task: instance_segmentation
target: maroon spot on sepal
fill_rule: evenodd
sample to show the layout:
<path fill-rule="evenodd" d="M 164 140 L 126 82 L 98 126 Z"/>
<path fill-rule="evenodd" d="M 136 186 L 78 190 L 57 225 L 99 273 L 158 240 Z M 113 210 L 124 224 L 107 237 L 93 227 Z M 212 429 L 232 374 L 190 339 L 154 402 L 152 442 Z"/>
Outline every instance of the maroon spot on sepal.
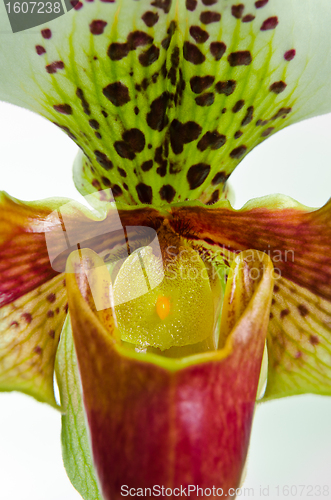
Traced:
<path fill-rule="evenodd" d="M 160 49 L 154 45 L 151 46 L 151 47 L 144 52 L 140 54 L 138 59 L 140 63 L 143 67 L 147 67 L 151 65 L 158 60 L 160 51 Z"/>
<path fill-rule="evenodd" d="M 49 74 L 53 74 L 57 72 L 57 70 L 60 70 L 64 69 L 65 66 L 63 62 L 61 61 L 56 61 L 46 66 L 46 70 Z"/>
<path fill-rule="evenodd" d="M 242 19 L 243 24 L 244 23 L 248 23 L 253 21 L 255 18 L 255 16 L 251 14 L 249 14 L 245 15 Z"/>
<path fill-rule="evenodd" d="M 77 88 L 76 93 L 77 96 L 80 100 L 85 114 L 89 115 L 91 114 L 90 109 L 90 107 L 88 101 L 87 101 L 81 88 Z"/>
<path fill-rule="evenodd" d="M 199 76 L 194 76 L 190 79 L 190 83 L 191 89 L 194 93 L 199 94 L 210 87 L 213 84 L 214 80 L 214 76 L 209 75 L 201 77 Z"/>
<path fill-rule="evenodd" d="M 102 20 L 93 20 L 89 26 L 91 34 L 95 35 L 99 35 L 103 34 L 104 30 L 104 29 L 107 25 L 107 22 Z"/>
<path fill-rule="evenodd" d="M 278 18 L 276 15 L 265 20 L 262 25 L 260 29 L 261 31 L 265 31 L 273 29 L 275 29 L 278 24 Z"/>
<path fill-rule="evenodd" d="M 205 60 L 205 56 L 204 55 L 197 46 L 191 43 L 186 41 L 184 44 L 183 49 L 183 53 L 184 57 L 187 61 L 192 63 L 196 65 L 202 64 Z"/>
<path fill-rule="evenodd" d="M 208 32 L 207 32 L 199 27 L 200 26 L 191 26 L 189 31 L 191 36 L 193 37 L 197 44 L 198 43 L 203 43 L 207 41 L 209 37 L 209 36 Z"/>
<path fill-rule="evenodd" d="M 143 14 L 142 19 L 148 27 L 152 27 L 158 22 L 159 18 L 159 16 L 157 12 L 154 12 L 148 11 Z"/>
<path fill-rule="evenodd" d="M 165 14 L 167 14 L 169 13 L 172 1 L 173 0 L 154 0 L 151 4 L 151 5 L 163 10 Z"/>
<path fill-rule="evenodd" d="M 217 185 L 222 183 L 224 184 L 227 180 L 229 177 L 229 175 L 222 171 L 216 174 L 212 180 L 212 185 Z"/>
<path fill-rule="evenodd" d="M 111 187 L 111 183 L 109 179 L 106 177 L 102 176 L 101 179 L 102 182 L 104 186 L 107 186 L 105 187 L 109 188 Z"/>
<path fill-rule="evenodd" d="M 92 186 L 96 188 L 99 191 L 103 190 L 102 189 L 100 182 L 96 179 L 93 179 L 92 184 Z"/>
<path fill-rule="evenodd" d="M 62 114 L 69 115 L 73 114 L 72 113 L 72 109 L 70 105 L 68 104 L 57 104 L 59 105 L 54 105 L 53 108 L 58 112 Z"/>
<path fill-rule="evenodd" d="M 169 185 L 163 185 L 160 190 L 159 192 L 160 196 L 161 199 L 166 201 L 170 204 L 173 200 L 175 196 L 176 192 L 172 185 L 167 184 Z"/>
<path fill-rule="evenodd" d="M 116 184 L 112 186 L 112 191 L 113 195 L 115 198 L 121 196 L 123 193 L 121 187 L 118 185 Z"/>
<path fill-rule="evenodd" d="M 142 152 L 145 146 L 145 136 L 140 130 L 136 128 L 132 128 L 132 129 L 125 131 L 122 136 L 124 142 L 126 142 L 134 152 Z"/>
<path fill-rule="evenodd" d="M 130 48 L 128 43 L 121 43 L 113 42 L 115 43 L 111 43 L 108 49 L 107 53 L 110 59 L 114 61 L 118 61 L 122 59 L 128 55 L 130 51 Z"/>
<path fill-rule="evenodd" d="M 154 130 L 162 131 L 168 123 L 168 119 L 166 113 L 171 95 L 170 93 L 166 91 L 157 98 L 151 103 L 151 107 L 149 112 L 146 117 L 148 126 Z"/>
<path fill-rule="evenodd" d="M 130 50 L 134 50 L 139 47 L 145 46 L 152 43 L 153 42 L 153 38 L 149 35 L 143 31 L 137 30 L 130 33 L 129 34 L 127 38 L 127 42 Z"/>
<path fill-rule="evenodd" d="M 245 126 L 249 124 L 253 119 L 254 108 L 253 106 L 249 106 L 247 109 L 247 112 L 244 118 L 241 123 L 242 126 Z"/>
<path fill-rule="evenodd" d="M 244 107 L 245 103 L 245 101 L 241 99 L 242 100 L 237 101 L 233 107 L 232 110 L 233 113 L 237 113 L 238 112 Z"/>
<path fill-rule="evenodd" d="M 206 204 L 208 205 L 212 205 L 218 201 L 219 199 L 219 190 L 217 190 L 219 189 L 215 190 L 212 194 L 211 198 L 209 200 Z"/>
<path fill-rule="evenodd" d="M 228 57 L 228 61 L 231 67 L 246 65 L 246 66 L 252 63 L 252 57 L 250 52 L 248 51 L 237 51 L 237 52 L 230 53 Z"/>
<path fill-rule="evenodd" d="M 97 162 L 107 171 L 111 170 L 113 168 L 113 164 L 111 160 L 108 158 L 106 154 L 97 150 L 94 151 L 94 152 Z"/>
<path fill-rule="evenodd" d="M 244 145 L 242 145 L 232 150 L 230 154 L 230 157 L 234 159 L 238 159 L 242 157 L 246 152 L 247 151 L 247 147 Z"/>
<path fill-rule="evenodd" d="M 274 82 L 269 88 L 269 90 L 275 93 L 275 94 L 279 94 L 283 92 L 286 89 L 287 85 L 284 81 L 277 81 L 279 82 Z"/>
<path fill-rule="evenodd" d="M 76 11 L 80 10 L 83 6 L 83 3 L 81 1 L 77 0 L 71 0 L 70 3 L 72 6 Z"/>
<path fill-rule="evenodd" d="M 46 49 L 42 46 L 40 45 L 36 45 L 36 51 L 38 55 L 42 55 L 46 53 Z"/>
<path fill-rule="evenodd" d="M 195 122 L 191 121 L 187 122 L 183 124 L 176 119 L 171 122 L 170 129 L 170 141 L 172 149 L 175 154 L 179 154 L 183 152 L 184 144 L 190 143 L 198 138 L 202 130 L 201 126 Z"/>
<path fill-rule="evenodd" d="M 130 145 L 123 141 L 117 141 L 114 143 L 114 147 L 118 155 L 122 158 L 126 159 L 133 160 L 136 156 Z"/>
<path fill-rule="evenodd" d="M 194 11 L 196 9 L 197 5 L 197 0 L 186 0 L 186 9 L 190 11 Z"/>
<path fill-rule="evenodd" d="M 209 93 L 205 93 L 198 96 L 195 99 L 196 104 L 202 107 L 209 106 L 213 104 L 214 102 L 214 94 L 210 92 Z"/>
<path fill-rule="evenodd" d="M 216 22 L 219 22 L 221 19 L 221 14 L 217 12 L 207 11 L 200 13 L 200 19 L 201 23 L 206 25 L 209 24 Z"/>
<path fill-rule="evenodd" d="M 144 172 L 146 172 L 152 169 L 153 165 L 153 160 L 147 160 L 149 161 L 145 161 L 141 166 L 141 170 Z"/>
<path fill-rule="evenodd" d="M 227 80 L 229 81 L 221 81 L 216 84 L 215 89 L 219 94 L 224 94 L 227 96 L 231 95 L 235 90 L 237 83 L 236 85 L 236 81 L 232 80 Z"/>
<path fill-rule="evenodd" d="M 236 18 L 236 19 L 240 19 L 242 17 L 244 10 L 245 6 L 243 4 L 239 4 L 237 5 L 232 5 L 231 10 L 232 16 Z"/>
<path fill-rule="evenodd" d="M 191 190 L 193 190 L 201 186 L 208 176 L 210 172 L 211 166 L 205 163 L 199 163 L 190 167 L 190 168 L 187 173 L 187 179 Z"/>
<path fill-rule="evenodd" d="M 52 37 L 52 33 L 50 29 L 46 28 L 46 29 L 41 30 L 41 34 L 44 39 L 50 39 Z"/>
<path fill-rule="evenodd" d="M 274 120 L 279 118 L 282 117 L 284 118 L 285 117 L 292 111 L 292 108 L 290 107 L 286 108 L 280 108 L 280 110 L 270 119 Z M 268 123 L 267 121 L 266 123 Z"/>
<path fill-rule="evenodd" d="M 106 98 L 112 102 L 115 106 L 120 107 L 128 103 L 131 99 L 130 100 L 129 90 L 127 86 L 118 81 L 108 85 L 103 89 L 103 93 Z"/>
<path fill-rule="evenodd" d="M 261 137 L 266 137 L 268 136 L 273 132 L 274 128 L 275 127 L 269 127 L 263 131 L 261 135 Z"/>
<path fill-rule="evenodd" d="M 89 124 L 94 130 L 98 130 L 100 127 L 100 125 L 98 121 L 94 119 L 90 119 L 92 120 L 89 120 Z"/>
<path fill-rule="evenodd" d="M 210 45 L 210 51 L 216 61 L 220 60 L 223 56 L 226 50 L 226 46 L 225 43 L 221 42 L 212 42 Z"/>
<path fill-rule="evenodd" d="M 42 349 L 38 344 L 37 346 L 35 346 L 33 350 L 36 354 L 41 355 L 42 355 L 43 350 Z"/>
<path fill-rule="evenodd" d="M 153 199 L 153 192 L 151 186 L 149 186 L 143 183 L 139 183 L 136 187 L 136 189 L 140 202 L 144 204 L 151 204 Z"/>
<path fill-rule="evenodd" d="M 255 2 L 255 7 L 258 9 L 263 7 L 267 4 L 269 0 L 259 0 Z"/>
<path fill-rule="evenodd" d="M 222 134 L 220 134 L 216 131 L 212 131 L 214 132 L 206 132 L 198 143 L 197 148 L 201 151 L 205 151 L 209 146 L 212 150 L 216 150 L 222 147 L 226 142 L 226 136 Z"/>
<path fill-rule="evenodd" d="M 291 49 L 286 52 L 285 51 L 284 58 L 286 61 L 292 61 L 296 54 L 296 50 L 295 49 Z"/>

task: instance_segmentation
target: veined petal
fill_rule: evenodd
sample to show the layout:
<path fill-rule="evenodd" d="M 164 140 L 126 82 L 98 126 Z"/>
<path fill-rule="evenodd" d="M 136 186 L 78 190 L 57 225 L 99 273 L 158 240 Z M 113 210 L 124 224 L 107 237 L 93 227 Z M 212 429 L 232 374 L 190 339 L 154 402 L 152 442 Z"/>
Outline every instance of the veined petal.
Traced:
<path fill-rule="evenodd" d="M 281 0 L 265 1 L 246 0 L 238 4 L 225 0 L 198 4 L 197 0 L 132 1 L 128 0 L 109 2 L 81 0 L 69 13 L 33 30 L 11 34 L 4 4 L 0 6 L 1 54 L 0 97 L 40 113 L 61 127 L 81 148 L 86 156 L 76 161 L 75 179 L 78 189 L 84 194 L 111 187 L 116 198 L 131 204 L 149 203 L 161 204 L 199 198 L 204 202 L 215 203 L 222 194 L 222 186 L 241 158 L 269 135 L 298 120 L 331 110 L 331 92 L 329 82 L 331 74 L 330 37 L 331 8 L 328 0 Z"/>
<path fill-rule="evenodd" d="M 319 209 L 314 209 L 306 207 L 285 196 L 276 195 L 250 201 L 241 210 L 234 210 L 227 201 L 222 202 L 209 208 L 198 204 L 189 208 L 185 205 L 172 208 L 173 221 L 170 222 L 175 230 L 177 225 L 186 223 L 185 237 L 198 243 L 201 241 L 211 248 L 225 251 L 236 252 L 252 248 L 267 253 L 274 262 L 275 270 L 283 277 L 305 288 L 327 300 L 331 300 L 331 200 L 323 207 Z"/>
<path fill-rule="evenodd" d="M 67 303 L 64 276 L 54 271 L 50 265 L 45 238 L 45 220 L 56 206 L 56 202 L 34 203 L 22 203 L 2 193 L 0 200 L 0 271 L 1 275 L 0 288 L 0 389 L 5 391 L 16 390 L 24 392 L 40 400 L 56 406 L 53 390 L 53 382 L 54 362 L 59 338 L 67 311 Z"/>
<path fill-rule="evenodd" d="M 44 224 L 48 216 L 56 207 L 41 206 L 33 203 L 23 203 L 11 197 L 4 193 L 0 193 L 0 271 L 1 275 L 0 290 L 0 307 L 8 304 L 53 278 L 56 274 L 50 264 L 45 239 Z"/>
<path fill-rule="evenodd" d="M 295 284 L 281 277 L 276 283 L 271 309 L 268 331 L 268 351 L 269 355 L 268 370 L 268 382 L 264 398 L 266 400 L 291 395 L 306 393 L 331 395 L 331 303 L 306 289 Z"/>
<path fill-rule="evenodd" d="M 252 201 L 240 210 L 234 211 L 228 202 L 221 202 L 212 208 L 208 208 L 197 205 L 188 211 L 185 207 L 173 208 L 174 219 L 171 223 L 176 231 L 176 223 L 185 227 L 185 237 L 190 240 L 198 247 L 202 245 L 212 252 L 216 250 L 221 258 L 231 262 L 238 251 L 250 248 L 255 248 L 268 254 L 272 260 L 275 268 L 276 280 L 268 333 L 268 382 L 265 398 L 271 398 L 308 392 L 330 395 L 331 379 L 330 362 L 331 330 L 331 201 L 319 210 L 309 209 L 285 197 L 277 196 Z"/>
<path fill-rule="evenodd" d="M 232 267 L 233 274 L 229 278 L 225 295 L 226 306 L 222 326 L 226 339 L 222 349 L 181 359 L 171 359 L 127 350 L 117 339 L 117 330 L 110 302 L 110 279 L 105 268 L 98 280 L 90 274 L 96 268 L 102 268 L 104 262 L 90 250 L 82 250 L 70 256 L 66 275 L 74 342 L 82 384 L 83 400 L 90 434 L 93 457 L 102 491 L 105 500 L 121 498 L 120 487 L 124 484 L 142 488 L 160 484 L 171 488 L 196 484 L 203 487 L 236 487 L 239 483 L 246 456 L 269 314 L 273 285 L 271 263 L 267 256 L 255 252 L 253 261 L 247 260 L 245 252 L 237 257 Z M 103 297 L 105 310 L 96 314 L 92 297 L 97 292 L 98 298 Z M 251 269 L 259 272 L 258 276 L 250 274 Z M 88 278 L 83 279 L 85 271 Z"/>
<path fill-rule="evenodd" d="M 7 305 L 0 308 L 0 391 L 20 391 L 32 396 L 37 400 L 57 406 L 54 396 L 53 386 L 54 364 L 56 352 L 61 331 L 67 312 L 67 299 L 63 275 L 59 275 Z"/>

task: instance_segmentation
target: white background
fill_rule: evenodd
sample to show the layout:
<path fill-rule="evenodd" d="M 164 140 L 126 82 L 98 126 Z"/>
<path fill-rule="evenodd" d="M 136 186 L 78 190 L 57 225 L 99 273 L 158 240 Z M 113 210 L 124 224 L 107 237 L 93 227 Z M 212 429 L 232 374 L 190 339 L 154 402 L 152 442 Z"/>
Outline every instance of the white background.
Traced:
<path fill-rule="evenodd" d="M 260 486 L 265 488 L 269 485 L 269 498 L 289 498 L 281 489 L 287 485 L 329 485 L 330 493 L 320 498 L 331 498 L 331 400 L 323 397 L 302 396 L 263 404 L 257 408 L 252 435 L 245 486 L 254 488 L 254 497 L 241 495 L 245 498 L 266 498 L 260 495 Z M 62 466 L 60 439 L 60 413 L 23 395 L 2 393 L 0 397 L 0 500 L 77 500 L 81 498 L 71 485 Z M 237 169 L 231 180 L 236 194 L 236 209 L 250 198 L 279 192 L 288 195 L 309 206 L 318 207 L 324 204 L 331 194 L 331 115 L 312 119 L 283 131 L 270 138 L 248 155 Z M 7 104 L 0 103 L 0 189 L 20 199 L 33 200 L 57 196 L 81 199 L 72 182 L 71 166 L 78 148 L 59 129 L 36 115 Z M 307 488 L 301 496 L 299 488 L 295 498 L 317 498 L 316 494 L 309 496 Z M 277 484 L 280 489 L 277 497 Z"/>

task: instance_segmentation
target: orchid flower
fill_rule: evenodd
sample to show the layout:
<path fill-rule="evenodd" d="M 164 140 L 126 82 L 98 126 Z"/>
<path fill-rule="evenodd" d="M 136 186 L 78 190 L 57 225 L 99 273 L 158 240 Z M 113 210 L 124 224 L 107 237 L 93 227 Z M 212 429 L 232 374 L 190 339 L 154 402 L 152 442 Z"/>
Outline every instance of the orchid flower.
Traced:
<path fill-rule="evenodd" d="M 55 369 L 61 396 L 63 457 L 70 480 L 84 499 L 120 499 L 122 485 L 148 489 L 158 484 L 172 489 L 191 484 L 205 488 L 238 488 L 243 473 L 256 400 L 266 383 L 264 400 L 305 393 L 330 394 L 331 262 L 331 203 L 316 211 L 280 194 L 252 201 L 236 212 L 227 199 L 226 181 L 243 157 L 269 136 L 294 122 L 331 111 L 330 0 L 247 0 L 237 3 L 226 0 L 77 0 L 72 10 L 45 24 L 12 34 L 4 4 L 0 4 L 0 99 L 37 112 L 62 129 L 81 148 L 74 165 L 74 183 L 95 211 L 62 198 L 26 203 L 2 193 L 0 201 L 0 390 L 19 390 L 57 408 L 52 380 Z"/>

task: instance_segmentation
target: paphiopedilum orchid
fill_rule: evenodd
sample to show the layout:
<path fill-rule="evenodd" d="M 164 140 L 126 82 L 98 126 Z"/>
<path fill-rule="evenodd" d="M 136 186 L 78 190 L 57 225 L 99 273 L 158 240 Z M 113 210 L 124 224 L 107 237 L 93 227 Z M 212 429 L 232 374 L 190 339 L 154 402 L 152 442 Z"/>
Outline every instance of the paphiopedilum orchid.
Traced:
<path fill-rule="evenodd" d="M 331 205 L 315 211 L 280 195 L 252 201 L 236 212 L 226 199 L 226 181 L 240 160 L 255 146 L 284 126 L 331 109 L 329 34 L 331 10 L 328 0 L 262 0 L 237 3 L 226 0 L 112 0 L 75 2 L 73 10 L 47 24 L 12 35 L 4 6 L 0 6 L 0 98 L 42 114 L 69 135 L 81 149 L 73 168 L 76 187 L 97 211 L 93 213 L 74 201 L 57 199 L 25 204 L 3 193 L 0 206 L 0 347 L 0 390 L 19 390 L 57 407 L 52 386 L 55 365 L 61 395 L 64 461 L 71 481 L 85 499 L 121 498 L 121 485 L 137 488 L 200 486 L 222 488 L 224 492 L 239 486 L 246 457 L 255 402 L 264 383 L 262 361 L 267 351 L 268 371 L 264 400 L 302 393 L 330 394 L 331 260 Z"/>

